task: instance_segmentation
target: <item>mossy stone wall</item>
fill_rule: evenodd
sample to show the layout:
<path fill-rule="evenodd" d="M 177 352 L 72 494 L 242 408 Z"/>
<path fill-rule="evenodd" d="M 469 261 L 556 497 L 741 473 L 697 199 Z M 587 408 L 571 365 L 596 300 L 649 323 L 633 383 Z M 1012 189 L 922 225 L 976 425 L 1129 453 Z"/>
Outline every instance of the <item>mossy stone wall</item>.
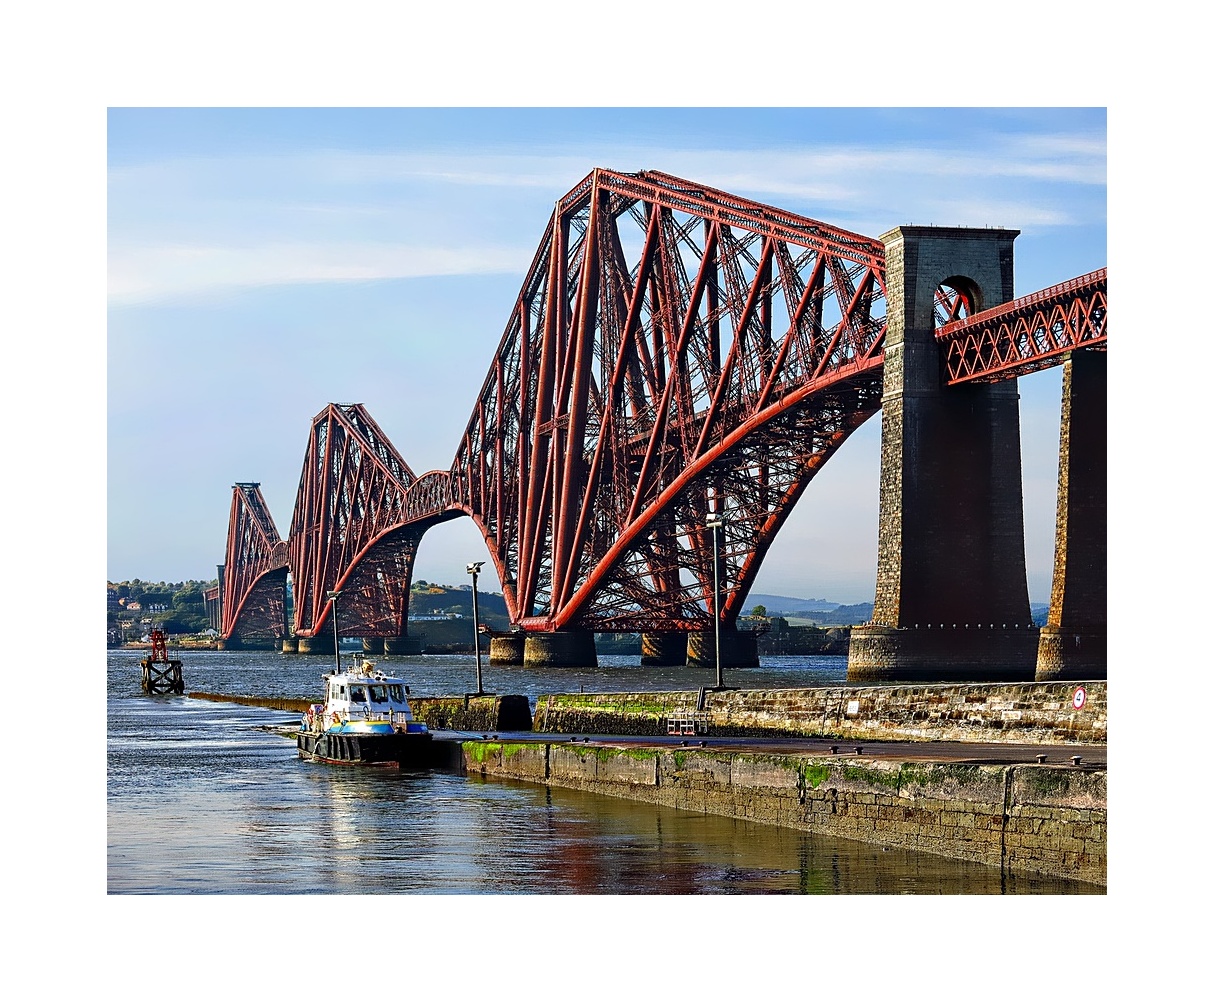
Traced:
<path fill-rule="evenodd" d="M 1104 886 L 1107 882 L 1107 782 L 1105 770 L 1044 765 L 988 765 L 877 761 L 863 758 L 742 753 L 718 749 L 602 746 L 565 742 L 464 742 L 462 746 L 465 771 L 488 777 L 516 779 L 742 819 L 983 863 L 1017 874 L 1070 878 Z"/>
<path fill-rule="evenodd" d="M 850 740 L 901 740 L 983 742 L 1103 744 L 1107 742 L 1107 682 L 1085 682 L 1083 707 L 1075 708 L 1076 683 L 1040 683 L 1029 682 L 814 688 L 705 692 L 701 712 L 712 736 L 757 736 L 826 737 Z M 700 705 L 699 691 L 674 692 L 576 693 L 538 697 L 532 729 L 545 732 L 638 735 L 665 735 L 669 718 L 694 714 Z"/>

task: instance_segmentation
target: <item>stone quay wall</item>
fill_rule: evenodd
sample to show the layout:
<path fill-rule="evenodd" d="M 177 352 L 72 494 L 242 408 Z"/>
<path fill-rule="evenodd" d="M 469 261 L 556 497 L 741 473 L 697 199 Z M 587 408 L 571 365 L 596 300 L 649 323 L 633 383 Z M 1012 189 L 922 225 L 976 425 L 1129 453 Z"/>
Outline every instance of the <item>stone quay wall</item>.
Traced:
<path fill-rule="evenodd" d="M 1003 766 L 883 761 L 850 758 L 744 753 L 718 749 L 596 746 L 565 742 L 520 742 L 466 741 L 462 744 L 463 770 L 481 776 L 543 784 L 779 826 L 997 866 L 1016 875 L 1059 877 L 1107 886 L 1107 772 L 1102 769 L 1040 765 Z"/>
<path fill-rule="evenodd" d="M 409 700 L 415 719 L 422 721 L 432 730 L 470 730 L 525 731 L 530 730 L 531 714 L 528 698 L 520 695 L 487 695 L 463 697 L 422 697 L 410 696 Z"/>
<path fill-rule="evenodd" d="M 539 696 L 532 727 L 539 732 L 644 735 L 666 734 L 669 719 L 695 715 L 713 736 L 755 736 L 826 737 L 847 740 L 948 741 L 1062 744 L 1107 744 L 1107 682 L 1085 682 L 1083 707 L 1075 708 L 1076 683 L 1028 683 L 948 684 L 724 691 L 697 692 L 579 693 Z"/>

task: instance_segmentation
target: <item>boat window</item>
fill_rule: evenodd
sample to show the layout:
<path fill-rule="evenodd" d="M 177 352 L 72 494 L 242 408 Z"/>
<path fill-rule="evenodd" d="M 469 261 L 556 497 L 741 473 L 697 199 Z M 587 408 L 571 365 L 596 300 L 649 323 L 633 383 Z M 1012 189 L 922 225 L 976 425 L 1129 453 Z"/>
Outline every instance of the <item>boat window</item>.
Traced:
<path fill-rule="evenodd" d="M 371 701 L 378 703 L 386 701 L 386 696 L 385 687 L 376 685 L 369 688 Z"/>
<path fill-rule="evenodd" d="M 366 702 L 366 694 L 364 688 L 361 686 L 350 686 L 350 698 L 351 702 Z"/>
<path fill-rule="evenodd" d="M 404 695 L 402 685 L 391 685 L 390 687 L 391 699 L 395 702 L 401 703 L 404 702 Z"/>

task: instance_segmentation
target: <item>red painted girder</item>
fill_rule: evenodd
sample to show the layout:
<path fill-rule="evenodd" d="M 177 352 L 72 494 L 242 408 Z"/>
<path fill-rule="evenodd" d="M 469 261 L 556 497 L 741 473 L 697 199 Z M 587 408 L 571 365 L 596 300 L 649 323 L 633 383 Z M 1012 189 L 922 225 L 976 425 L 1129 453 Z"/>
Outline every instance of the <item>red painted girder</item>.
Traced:
<path fill-rule="evenodd" d="M 547 607 L 546 621 L 555 621 L 587 583 L 602 579 L 593 568 L 641 509 L 657 501 L 674 478 L 757 412 L 780 413 L 780 403 L 809 380 L 826 387 L 880 362 L 884 321 L 871 310 L 883 297 L 883 249 L 878 242 L 658 173 L 633 176 L 598 170 L 560 201 L 534 260 L 452 467 L 454 501 L 475 517 L 489 545 L 513 619 L 520 623 L 531 606 Z M 665 557 L 649 567 L 655 581 L 678 578 Z M 640 242 L 639 257 L 625 255 L 624 226 Z M 777 328 L 773 309 L 777 296 L 788 316 Z M 757 510 L 749 518 L 764 526 L 772 517 Z M 722 361 L 722 336 L 731 341 Z M 675 218 L 671 210 L 700 214 Z"/>
<path fill-rule="evenodd" d="M 727 457 L 751 435 L 782 414 L 797 407 L 813 396 L 867 372 L 880 373 L 884 358 L 879 356 L 833 374 L 829 378 L 804 385 L 782 398 L 780 402 L 742 421 L 721 441 L 683 468 L 681 472 L 661 494 L 629 523 L 599 560 L 595 568 L 581 588 L 555 616 L 547 617 L 548 629 L 568 628 L 577 620 L 583 604 L 590 600 L 603 581 L 614 569 L 619 559 L 649 527 L 670 502 L 685 488 L 715 464 Z M 766 524 L 761 543 L 764 553 L 770 545 L 775 531 L 783 521 L 782 516 L 779 521 Z M 747 572 L 757 572 L 759 559 L 751 552 L 744 560 Z M 851 431 L 876 411 L 874 407 L 860 414 Z M 796 500 L 808 482 L 807 478 L 794 486 Z M 706 534 L 706 550 L 711 551 L 711 538 Z M 739 610 L 726 608 L 722 608 L 736 616 Z M 684 623 L 672 629 L 693 628 Z M 724 580 L 723 587 L 728 588 L 729 582 Z"/>
<path fill-rule="evenodd" d="M 658 171 L 648 171 L 628 175 L 599 167 L 564 199 L 560 205 L 567 211 L 580 200 L 594 183 L 602 189 L 727 225 L 734 226 L 806 247 L 856 263 L 864 264 L 884 274 L 884 245 L 878 240 Z"/>
<path fill-rule="evenodd" d="M 403 548 L 397 555 L 381 554 L 389 575 L 380 595 L 363 594 L 361 611 L 358 596 L 351 596 L 349 624 L 375 630 L 391 617 L 390 605 L 400 606 L 394 592 L 403 576 L 407 581 L 412 557 L 403 552 L 416 544 L 414 539 L 391 534 L 406 522 L 409 489 L 417 479 L 361 404 L 330 404 L 313 419 L 290 535 L 290 562 L 295 588 L 295 632 L 302 636 L 314 636 L 324 629 L 332 608 L 327 592 L 345 587 L 360 564 L 390 536 Z"/>
<path fill-rule="evenodd" d="M 1107 269 L 1100 269 L 964 319 L 942 325 L 936 338 L 945 357 L 948 385 L 968 382 L 998 382 L 1061 363 L 1067 353 L 1076 350 L 1103 350 L 1107 348 Z"/>
<path fill-rule="evenodd" d="M 285 571 L 287 564 L 287 547 L 280 538 L 262 494 L 258 483 L 237 483 L 233 488 L 225 555 L 220 634 L 226 639 L 236 634 L 257 635 L 267 632 L 281 634 L 283 624 L 263 621 L 268 614 L 261 607 L 272 601 L 264 596 L 257 598 L 259 587 L 266 578 Z"/>

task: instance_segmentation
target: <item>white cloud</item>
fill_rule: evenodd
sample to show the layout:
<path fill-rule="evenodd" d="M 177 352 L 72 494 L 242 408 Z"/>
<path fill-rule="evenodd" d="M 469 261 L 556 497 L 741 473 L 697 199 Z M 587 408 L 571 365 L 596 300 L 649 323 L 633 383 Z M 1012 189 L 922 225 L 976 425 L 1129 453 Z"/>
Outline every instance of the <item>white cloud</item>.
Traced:
<path fill-rule="evenodd" d="M 375 243 L 341 244 L 274 243 L 248 247 L 159 245 L 111 249 L 109 264 L 109 300 L 112 305 L 132 305 L 179 297 L 251 287 L 308 283 L 360 282 L 445 275 L 523 272 L 533 253 L 532 248 L 482 247 L 451 249 Z"/>
<path fill-rule="evenodd" d="M 1064 209 L 1019 202 L 962 198 L 958 199 L 943 199 L 925 204 L 923 210 L 926 214 L 919 222 L 930 221 L 932 225 L 977 227 L 1038 228 L 1075 225 L 1081 221 Z"/>
<path fill-rule="evenodd" d="M 626 171 L 659 169 L 676 174 L 670 163 L 693 165 L 699 173 L 688 179 L 708 182 L 707 174 L 749 190 L 810 192 L 855 190 L 855 178 L 876 175 L 995 178 L 1016 177 L 1090 185 L 1105 184 L 1106 152 L 1104 138 L 1046 134 L 1005 138 L 969 146 L 937 148 L 899 145 L 782 147 L 768 150 L 689 149 L 603 144 L 550 152 L 507 153 L 495 152 L 409 154 L 387 153 L 333 153 L 308 156 L 309 172 L 342 182 L 433 180 L 462 185 L 553 188 L 562 193 L 597 166 Z"/>
<path fill-rule="evenodd" d="M 1105 146 L 1103 137 L 1021 134 L 975 139 L 971 145 L 807 145 L 761 150 L 698 149 L 591 143 L 547 149 L 396 153 L 310 151 L 292 155 L 181 159 L 120 168 L 110 171 L 110 303 L 124 305 L 267 285 L 348 282 L 458 274 L 524 272 L 535 247 L 501 245 L 535 237 L 542 228 L 545 209 L 597 165 L 625 171 L 655 168 L 871 236 L 908 222 L 1019 228 L 1069 226 L 1104 220 Z"/>

